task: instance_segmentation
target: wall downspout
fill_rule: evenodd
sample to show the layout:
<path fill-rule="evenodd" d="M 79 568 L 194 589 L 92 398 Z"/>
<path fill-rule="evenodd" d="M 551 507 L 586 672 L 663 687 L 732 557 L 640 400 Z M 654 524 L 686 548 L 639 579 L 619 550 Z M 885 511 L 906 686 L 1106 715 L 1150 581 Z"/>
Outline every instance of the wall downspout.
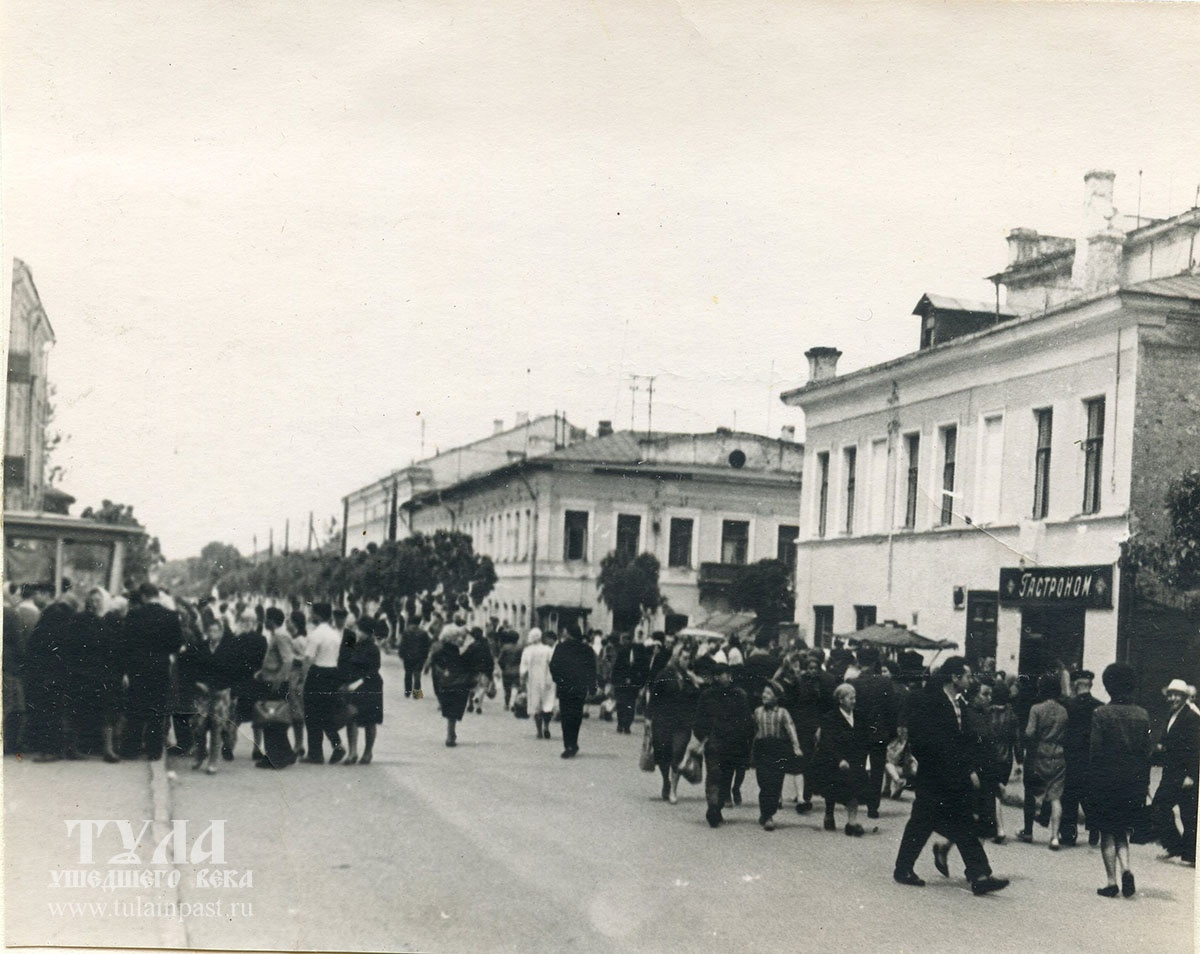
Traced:
<path fill-rule="evenodd" d="M 540 520 L 539 515 L 539 498 L 523 471 L 518 470 L 517 474 L 524 486 L 533 504 L 531 516 L 530 566 L 529 623 L 531 627 L 536 625 L 537 616 L 536 605 L 537 579 L 538 537 Z"/>

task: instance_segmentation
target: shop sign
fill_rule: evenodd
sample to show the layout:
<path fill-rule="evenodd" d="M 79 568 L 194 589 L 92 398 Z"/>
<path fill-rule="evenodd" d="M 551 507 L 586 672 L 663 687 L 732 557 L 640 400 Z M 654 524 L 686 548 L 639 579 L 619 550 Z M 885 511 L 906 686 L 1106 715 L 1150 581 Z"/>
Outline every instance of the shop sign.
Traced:
<path fill-rule="evenodd" d="M 1068 606 L 1099 609 L 1112 609 L 1113 565 L 1105 565 L 1068 567 L 1000 568 L 999 599 L 1000 605 L 1013 607 L 1030 606 Z"/>

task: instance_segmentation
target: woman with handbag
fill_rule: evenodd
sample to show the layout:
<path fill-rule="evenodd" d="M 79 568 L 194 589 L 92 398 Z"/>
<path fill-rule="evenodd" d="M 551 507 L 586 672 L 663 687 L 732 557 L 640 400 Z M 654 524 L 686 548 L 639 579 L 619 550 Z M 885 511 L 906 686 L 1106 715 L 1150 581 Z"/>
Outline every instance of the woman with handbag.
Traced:
<path fill-rule="evenodd" d="M 381 656 L 379 646 L 374 637 L 375 627 L 374 621 L 367 617 L 359 618 L 356 629 L 356 641 L 347 660 L 349 703 L 355 710 L 347 724 L 349 755 L 345 761 L 346 765 L 363 764 L 371 764 L 378 726 L 383 722 L 383 681 L 380 674 Z M 361 759 L 358 752 L 358 728 L 364 729 L 365 744 Z"/>
<path fill-rule="evenodd" d="M 460 652 L 460 644 L 466 633 L 459 627 L 445 627 L 439 639 L 439 645 L 430 657 L 430 663 L 435 676 L 434 683 L 442 715 L 446 720 L 447 726 L 446 747 L 455 747 L 457 743 L 456 726 L 464 716 L 469 696 L 476 683 L 476 677 L 464 661 Z"/>
<path fill-rule="evenodd" d="M 666 666 L 650 684 L 647 715 L 650 732 L 653 766 L 657 766 L 662 776 L 662 800 L 677 804 L 677 792 L 680 775 L 678 768 L 684 757 L 690 740 L 700 690 L 698 680 L 690 670 L 695 649 L 688 643 L 681 642 L 676 645 Z"/>
<path fill-rule="evenodd" d="M 288 741 L 288 729 L 292 721 L 292 709 L 288 698 L 294 659 L 294 650 L 291 637 L 284 628 L 285 617 L 283 611 L 275 606 L 266 609 L 264 619 L 264 634 L 268 645 L 261 668 L 256 675 L 259 687 L 254 705 L 255 748 L 262 753 L 262 757 L 256 760 L 257 767 L 267 769 L 283 769 L 294 763 L 298 757 Z"/>

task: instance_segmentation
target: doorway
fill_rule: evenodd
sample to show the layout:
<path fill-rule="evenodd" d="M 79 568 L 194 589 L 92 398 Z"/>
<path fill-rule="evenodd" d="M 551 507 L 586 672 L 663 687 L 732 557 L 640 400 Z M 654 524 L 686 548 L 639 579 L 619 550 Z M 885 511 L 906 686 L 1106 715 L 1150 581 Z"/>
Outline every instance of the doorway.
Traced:
<path fill-rule="evenodd" d="M 1061 608 L 1039 607 L 1023 609 L 1019 658 L 1020 694 L 1022 717 L 1028 713 L 1028 707 L 1036 700 L 1038 679 L 1042 674 L 1057 672 L 1060 662 L 1069 672 L 1082 667 L 1084 646 L 1085 610 L 1081 608 Z"/>
<path fill-rule="evenodd" d="M 997 591 L 985 591 L 969 590 L 967 596 L 967 624 L 965 644 L 965 657 L 973 671 L 981 671 L 981 661 L 991 659 L 993 672 L 996 665 L 998 597 Z"/>

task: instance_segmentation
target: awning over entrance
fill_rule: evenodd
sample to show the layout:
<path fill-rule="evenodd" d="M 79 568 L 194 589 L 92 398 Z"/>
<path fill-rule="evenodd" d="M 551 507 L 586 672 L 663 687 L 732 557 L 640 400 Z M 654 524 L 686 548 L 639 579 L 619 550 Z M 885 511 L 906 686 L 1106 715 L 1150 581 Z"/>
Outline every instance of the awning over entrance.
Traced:
<path fill-rule="evenodd" d="M 935 640 L 922 635 L 900 624 L 888 622 L 878 624 L 873 624 L 860 630 L 844 634 L 835 634 L 835 639 L 840 639 L 850 643 L 859 643 L 867 641 L 876 646 L 900 649 L 933 650 L 956 649 L 958 644 L 949 640 Z"/>
<path fill-rule="evenodd" d="M 677 635 L 699 639 L 725 639 L 734 635 L 742 639 L 749 639 L 757 628 L 757 619 L 754 613 L 726 613 L 713 614 L 702 620 L 681 630 Z"/>

